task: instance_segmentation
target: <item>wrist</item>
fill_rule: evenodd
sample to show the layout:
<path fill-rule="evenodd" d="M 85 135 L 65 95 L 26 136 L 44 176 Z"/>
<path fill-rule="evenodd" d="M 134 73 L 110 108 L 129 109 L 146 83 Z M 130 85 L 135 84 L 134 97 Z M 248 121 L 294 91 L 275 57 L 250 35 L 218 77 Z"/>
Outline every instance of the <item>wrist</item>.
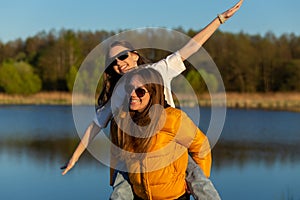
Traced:
<path fill-rule="evenodd" d="M 218 14 L 217 16 L 220 23 L 223 24 L 225 23 L 226 19 L 222 14 Z"/>

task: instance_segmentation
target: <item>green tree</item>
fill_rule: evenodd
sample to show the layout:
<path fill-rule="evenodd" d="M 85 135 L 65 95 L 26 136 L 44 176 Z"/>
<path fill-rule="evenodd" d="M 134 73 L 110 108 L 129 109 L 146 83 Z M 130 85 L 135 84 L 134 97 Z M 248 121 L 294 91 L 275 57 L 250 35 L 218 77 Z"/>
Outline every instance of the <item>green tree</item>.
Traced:
<path fill-rule="evenodd" d="M 272 90 L 275 91 L 284 91 L 282 92 L 291 91 L 300 91 L 300 60 L 297 61 L 284 63 L 283 63 L 274 69 L 273 72 L 274 82 Z"/>
<path fill-rule="evenodd" d="M 74 82 L 76 78 L 77 70 L 78 69 L 74 66 L 72 66 L 69 71 L 67 75 L 66 74 L 66 79 L 68 90 L 71 91 L 73 90 Z"/>
<path fill-rule="evenodd" d="M 8 62 L 4 62 L 0 68 L 0 86 L 6 93 L 13 94 L 32 94 L 40 91 L 41 89 L 41 79 L 35 74 L 34 74 L 32 66 L 31 66 L 27 63 L 23 62 L 7 61 Z"/>
<path fill-rule="evenodd" d="M 66 90 L 67 88 L 66 79 L 66 75 L 69 71 L 71 67 L 75 65 L 79 65 L 78 59 L 82 58 L 81 57 L 81 49 L 78 41 L 74 32 L 70 30 L 61 30 L 54 40 L 45 47 L 40 53 L 38 59 L 38 63 L 39 71 L 43 80 L 45 89 L 48 90 Z"/>
<path fill-rule="evenodd" d="M 77 72 L 77 69 L 74 67 L 71 68 L 67 76 L 69 88 L 70 91 L 72 88 L 73 92 L 78 93 L 89 95 L 97 93 L 102 89 L 102 84 L 103 78 L 101 72 L 101 70 L 99 66 L 103 66 L 104 64 L 104 57 L 99 56 L 97 59 L 91 61 L 87 61 L 85 64 L 84 68 L 80 68 Z M 73 88 L 74 86 L 77 88 Z M 76 85 L 73 84 L 75 83 Z"/>
<path fill-rule="evenodd" d="M 210 92 L 214 92 L 218 91 L 218 82 L 216 78 L 213 74 L 207 72 L 203 69 L 199 69 L 201 70 L 191 70 L 187 73 L 186 78 L 194 90 L 197 94 L 200 94 L 207 91 L 208 88 L 209 86 Z"/>

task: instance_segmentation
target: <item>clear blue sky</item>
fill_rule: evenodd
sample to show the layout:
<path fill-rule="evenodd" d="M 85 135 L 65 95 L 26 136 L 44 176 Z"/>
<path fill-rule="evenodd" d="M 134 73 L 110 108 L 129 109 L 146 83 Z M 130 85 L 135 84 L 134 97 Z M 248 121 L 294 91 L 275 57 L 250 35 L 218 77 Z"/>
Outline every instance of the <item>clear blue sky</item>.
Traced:
<path fill-rule="evenodd" d="M 87 31 L 104 30 L 111 31 L 109 30 L 130 29 L 148 27 L 155 27 L 176 28 L 180 26 L 186 30 L 190 28 L 197 30 L 201 29 L 207 24 L 219 13 L 234 5 L 238 1 L 234 0 L 151 0 L 114 0 L 51 0 L 2 0 L 0 6 L 0 41 L 5 42 L 19 38 L 24 39 L 30 36 L 34 36 L 39 32 L 43 31 L 47 32 L 52 29 L 59 30 L 63 28 L 67 29 Z M 241 31 L 251 34 L 259 34 L 263 35 L 270 30 L 278 36 L 284 33 L 295 33 L 298 37 L 300 34 L 300 22 L 299 18 L 300 0 L 244 0 L 244 4 L 237 14 L 227 22 L 221 26 L 220 30 L 236 33 Z"/>

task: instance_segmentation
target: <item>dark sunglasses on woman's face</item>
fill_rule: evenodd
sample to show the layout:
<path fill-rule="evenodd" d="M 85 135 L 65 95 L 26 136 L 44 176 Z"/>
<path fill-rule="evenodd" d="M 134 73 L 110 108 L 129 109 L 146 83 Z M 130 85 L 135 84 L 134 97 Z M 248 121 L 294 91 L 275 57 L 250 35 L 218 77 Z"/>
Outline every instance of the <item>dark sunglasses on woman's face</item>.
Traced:
<path fill-rule="evenodd" d="M 110 66 L 114 66 L 117 65 L 117 59 L 122 61 L 128 58 L 129 54 L 128 55 L 129 51 L 124 51 L 126 52 L 122 52 L 114 58 L 115 59 L 111 62 Z"/>
<path fill-rule="evenodd" d="M 129 87 L 125 87 L 126 92 L 129 94 L 131 94 L 133 90 L 134 90 L 137 96 L 137 97 L 141 98 L 145 96 L 146 92 L 147 93 L 149 92 L 144 89 L 140 87 L 136 88 L 132 86 L 127 86 Z"/>

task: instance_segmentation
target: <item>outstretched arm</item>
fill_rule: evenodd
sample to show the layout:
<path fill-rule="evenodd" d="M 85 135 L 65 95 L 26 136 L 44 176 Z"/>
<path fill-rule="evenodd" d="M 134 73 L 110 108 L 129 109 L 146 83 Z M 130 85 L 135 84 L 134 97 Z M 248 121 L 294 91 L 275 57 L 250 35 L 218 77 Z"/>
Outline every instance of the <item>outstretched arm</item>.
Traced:
<path fill-rule="evenodd" d="M 112 114 L 111 110 L 110 103 L 107 103 L 106 105 L 96 110 L 96 115 L 94 120 L 88 127 L 85 132 L 83 137 L 77 147 L 68 163 L 64 166 L 60 168 L 64 170 L 62 173 L 62 175 L 66 174 L 69 170 L 73 168 L 73 167 L 90 143 L 100 131 L 101 129 L 106 127 L 111 118 Z"/>
<path fill-rule="evenodd" d="M 181 56 L 183 61 L 199 50 L 200 48 L 211 36 L 219 27 L 219 26 L 231 17 L 238 11 L 241 6 L 243 2 L 243 0 L 241 0 L 231 8 L 220 14 L 204 28 L 198 33 L 183 47 L 179 50 Z"/>
<path fill-rule="evenodd" d="M 68 163 L 64 166 L 61 168 L 65 170 L 62 173 L 62 175 L 64 175 L 70 170 L 71 170 L 82 154 L 85 150 L 86 148 L 98 133 L 100 132 L 101 128 L 98 126 L 93 122 L 88 126 L 88 127 L 86 130 L 84 135 L 77 147 Z"/>

